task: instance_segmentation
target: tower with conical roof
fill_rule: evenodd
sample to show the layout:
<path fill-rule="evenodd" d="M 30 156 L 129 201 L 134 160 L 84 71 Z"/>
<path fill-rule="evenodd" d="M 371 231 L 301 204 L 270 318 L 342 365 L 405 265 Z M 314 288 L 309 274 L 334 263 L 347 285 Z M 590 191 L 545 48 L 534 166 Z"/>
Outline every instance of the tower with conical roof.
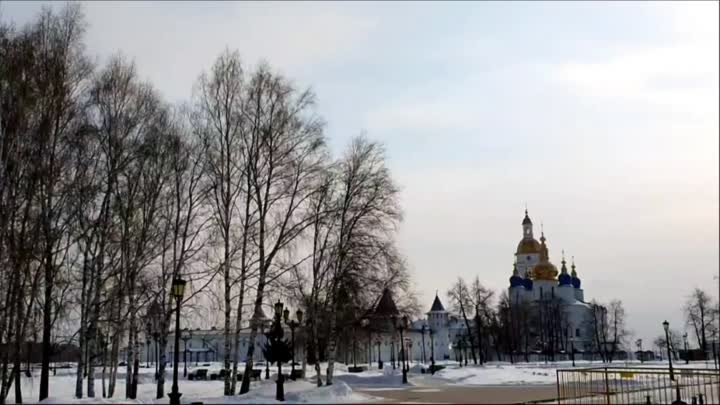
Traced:
<path fill-rule="evenodd" d="M 447 312 L 442 304 L 436 290 L 436 295 L 429 312 L 427 314 L 427 320 L 428 326 L 432 329 L 434 337 L 435 349 L 436 356 L 441 359 L 446 353 L 446 351 L 449 344 L 449 313 Z"/>

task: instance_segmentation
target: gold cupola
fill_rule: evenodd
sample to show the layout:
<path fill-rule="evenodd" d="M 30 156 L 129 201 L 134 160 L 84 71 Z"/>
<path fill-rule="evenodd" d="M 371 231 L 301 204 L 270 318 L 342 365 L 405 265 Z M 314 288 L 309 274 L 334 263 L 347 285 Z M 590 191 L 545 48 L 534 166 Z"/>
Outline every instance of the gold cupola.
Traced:
<path fill-rule="evenodd" d="M 532 273 L 534 280 L 540 280 L 555 281 L 558 274 L 557 268 L 549 261 L 548 250 L 546 243 L 545 244 L 546 240 L 544 236 L 544 232 L 542 231 L 540 240 L 541 240 L 540 262 L 533 268 Z"/>

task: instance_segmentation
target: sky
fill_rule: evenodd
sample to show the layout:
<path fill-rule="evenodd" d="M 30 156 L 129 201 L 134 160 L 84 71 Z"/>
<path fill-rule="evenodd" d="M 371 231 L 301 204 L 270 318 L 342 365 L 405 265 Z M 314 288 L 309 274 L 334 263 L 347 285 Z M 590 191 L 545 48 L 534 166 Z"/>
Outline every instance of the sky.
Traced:
<path fill-rule="evenodd" d="M 188 100 L 198 74 L 209 68 L 223 48 L 237 49 L 248 67 L 265 60 L 301 87 L 311 87 L 318 95 L 318 111 L 327 121 L 326 133 L 332 150 L 338 155 L 351 137 L 363 132 L 386 145 L 389 166 L 402 191 L 403 222 L 398 233 L 399 245 L 408 262 L 424 308 L 429 309 L 436 290 L 447 304 L 446 291 L 458 277 L 479 279 L 497 292 L 507 288 L 526 204 L 537 229 L 542 221 L 552 261 L 560 268 L 561 252 L 574 257 L 587 300 L 623 300 L 634 337 L 649 341 L 663 332 L 661 322 L 667 318 L 672 328 L 683 329 L 682 305 L 693 288 L 700 287 L 718 297 L 719 229 L 718 2 L 662 2 L 290 2 L 127 2 L 92 2 L 84 5 L 89 26 L 85 45 L 100 63 L 118 51 L 134 59 L 141 75 L 152 82 L 170 102 Z M 43 3 L 1 1 L 0 17 L 20 24 L 35 16 Z"/>

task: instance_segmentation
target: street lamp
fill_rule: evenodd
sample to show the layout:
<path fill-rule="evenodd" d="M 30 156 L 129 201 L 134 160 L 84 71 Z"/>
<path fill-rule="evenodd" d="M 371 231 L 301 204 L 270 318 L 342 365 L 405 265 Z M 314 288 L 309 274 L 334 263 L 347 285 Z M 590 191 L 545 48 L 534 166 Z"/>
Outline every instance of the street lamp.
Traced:
<path fill-rule="evenodd" d="M 188 330 L 187 326 L 184 330 L 185 333 L 181 336 L 182 341 L 183 339 L 184 347 L 183 355 L 184 371 L 184 377 L 187 377 L 187 341 L 191 339 L 192 337 L 192 331 L 188 331 Z"/>
<path fill-rule="evenodd" d="M 180 398 L 182 395 L 178 390 L 178 369 L 177 365 L 179 361 L 180 323 L 179 319 L 181 302 L 183 297 L 186 281 L 179 278 L 175 278 L 172 283 L 172 295 L 176 300 L 176 318 L 175 333 L 174 356 L 173 378 L 172 391 L 168 395 L 170 399 L 170 405 L 180 405 Z"/>
<path fill-rule="evenodd" d="M 282 363 L 291 360 L 291 354 L 287 343 L 283 338 L 284 332 L 283 332 L 281 319 L 283 315 L 283 305 L 279 300 L 274 306 L 275 313 L 273 325 L 271 330 L 268 334 L 269 341 L 265 348 L 266 357 L 269 362 L 277 362 L 278 372 L 278 377 L 276 383 L 276 400 L 280 401 L 284 401 L 284 376 L 282 373 Z"/>
<path fill-rule="evenodd" d="M 290 327 L 291 331 L 291 342 L 292 352 L 291 365 L 291 373 L 290 377 L 292 380 L 296 380 L 295 373 L 295 329 L 302 324 L 303 316 L 303 311 L 299 309 L 296 311 L 296 315 L 297 321 L 289 319 L 290 311 L 286 308 L 283 314 L 285 323 Z"/>
<path fill-rule="evenodd" d="M 407 315 L 399 319 L 393 315 L 393 322 L 400 334 L 401 351 L 400 352 L 401 357 L 402 375 L 402 384 L 408 384 L 407 375 L 407 369 L 405 365 L 405 351 L 404 346 L 403 330 L 407 327 L 408 321 Z"/>
<path fill-rule="evenodd" d="M 689 362 L 688 342 L 687 339 L 688 335 L 686 331 L 683 335 L 684 343 L 685 355 L 685 359 L 687 365 Z"/>
<path fill-rule="evenodd" d="M 674 381 L 674 376 L 672 362 L 670 346 L 669 333 L 669 323 L 666 319 L 663 323 L 663 327 L 665 332 L 666 338 L 666 342 L 668 358 L 669 366 L 670 379 Z"/>
<path fill-rule="evenodd" d="M 575 348 L 574 344 L 575 338 L 573 337 L 570 338 L 571 347 L 571 351 L 572 367 L 575 367 Z"/>
<path fill-rule="evenodd" d="M 421 328 L 422 348 L 422 353 L 423 365 L 426 364 L 426 358 L 425 343 L 424 336 L 427 329 L 427 324 L 423 324 Z"/>
<path fill-rule="evenodd" d="M 378 337 L 376 343 L 377 343 L 378 351 L 378 369 L 383 369 L 383 363 L 382 359 L 381 352 L 382 341 L 380 337 Z"/>
<path fill-rule="evenodd" d="M 366 329 L 368 333 L 367 344 L 368 351 L 367 356 L 368 370 L 369 370 L 371 366 L 372 348 L 372 341 L 371 330 L 369 326 L 370 322 L 368 318 L 363 318 L 361 321 L 361 326 Z"/>
<path fill-rule="evenodd" d="M 146 322 L 145 336 L 146 340 L 146 368 L 149 368 L 150 358 L 150 347 L 152 328 L 152 324 L 149 319 Z"/>
<path fill-rule="evenodd" d="M 636 342 L 640 355 L 640 360 L 642 364 L 644 361 L 644 357 L 645 357 L 644 353 L 642 349 L 642 339 L 638 339 Z"/>
<path fill-rule="evenodd" d="M 429 333 L 431 341 L 431 374 L 434 375 L 435 370 L 434 349 L 434 332 L 432 328 L 429 328 Z"/>

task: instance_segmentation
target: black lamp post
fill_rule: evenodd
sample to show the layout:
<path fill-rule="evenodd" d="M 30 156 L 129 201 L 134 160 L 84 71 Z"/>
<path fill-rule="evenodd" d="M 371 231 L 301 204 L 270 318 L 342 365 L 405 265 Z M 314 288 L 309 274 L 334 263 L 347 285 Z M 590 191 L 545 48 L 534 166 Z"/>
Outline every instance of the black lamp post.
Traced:
<path fill-rule="evenodd" d="M 427 324 L 423 324 L 421 328 L 422 344 L 422 354 L 423 364 L 427 363 L 426 362 L 426 357 L 425 344 L 424 335 L 427 329 Z"/>
<path fill-rule="evenodd" d="M 283 332 L 281 319 L 283 314 L 283 305 L 279 300 L 274 306 L 275 314 L 273 326 L 268 336 L 270 340 L 270 344 L 266 349 L 269 361 L 277 361 L 278 375 L 276 383 L 276 400 L 280 401 L 284 401 L 284 376 L 282 372 L 282 362 L 288 360 L 290 357 L 287 352 L 287 344 L 282 340 L 284 332 Z"/>
<path fill-rule="evenodd" d="M 429 328 L 429 333 L 431 341 L 431 374 L 434 375 L 435 369 L 434 350 L 434 333 L 432 328 Z"/>
<path fill-rule="evenodd" d="M 372 339 L 371 335 L 370 322 L 368 318 L 363 318 L 361 321 L 361 326 L 366 329 L 368 333 L 367 344 L 367 356 L 368 370 L 369 370 L 371 366 L 372 344 Z"/>
<path fill-rule="evenodd" d="M 265 378 L 266 380 L 270 378 L 269 369 L 269 361 L 266 357 L 265 366 L 266 364 L 265 373 Z M 261 329 L 261 334 L 265 335 L 266 342 L 267 344 L 268 338 L 267 334 L 264 334 L 264 332 L 265 324 L 263 323 L 260 325 Z M 270 332 L 269 330 L 268 333 Z"/>
<path fill-rule="evenodd" d="M 393 321 L 396 327 L 400 334 L 400 344 L 401 342 L 400 351 L 402 371 L 402 384 L 408 384 L 407 375 L 407 369 L 405 366 L 405 355 L 403 331 L 407 327 L 408 321 L 407 315 L 401 318 L 393 317 Z"/>
<path fill-rule="evenodd" d="M 179 278 L 175 278 L 172 283 L 172 294 L 176 301 L 176 318 L 175 333 L 174 356 L 173 378 L 172 391 L 168 395 L 170 399 L 170 405 L 180 405 L 180 398 L 182 395 L 178 389 L 178 369 L 177 365 L 179 360 L 180 321 L 179 321 L 181 302 L 183 297 L 186 281 Z"/>
<path fill-rule="evenodd" d="M 184 345 L 183 355 L 184 371 L 183 373 L 184 377 L 187 377 L 187 341 L 191 339 L 191 331 L 188 331 L 188 328 L 185 328 L 184 331 L 185 333 L 180 337 L 183 341 Z"/>
<path fill-rule="evenodd" d="M 391 346 L 390 359 L 393 369 L 394 370 L 396 369 L 395 358 L 395 338 L 394 334 L 391 338 L 390 345 Z"/>
<path fill-rule="evenodd" d="M 669 334 L 669 323 L 666 319 L 663 323 L 663 327 L 665 332 L 666 337 L 667 355 L 668 353 L 669 369 L 670 379 L 674 381 L 674 376 L 672 362 L 670 345 Z"/>
<path fill-rule="evenodd" d="M 303 311 L 299 309 L 296 312 L 296 316 L 297 320 L 290 320 L 289 317 L 290 313 L 289 309 L 285 309 L 283 313 L 285 322 L 291 330 L 291 345 L 292 349 L 291 368 L 291 374 L 290 376 L 292 380 L 296 380 L 295 373 L 295 329 L 302 324 L 303 316 Z"/>
<path fill-rule="evenodd" d="M 146 322 L 145 336 L 146 340 L 146 368 L 150 367 L 149 362 L 150 364 L 150 347 L 152 328 L 152 324 L 149 319 Z"/>
<path fill-rule="evenodd" d="M 381 349 L 382 341 L 379 337 L 377 341 L 378 351 L 378 369 L 382 369 L 383 368 L 383 364 L 381 354 Z"/>
<path fill-rule="evenodd" d="M 687 332 L 683 334 L 684 343 L 685 355 L 685 361 L 687 365 L 689 362 L 688 342 L 687 339 L 688 335 Z"/>

